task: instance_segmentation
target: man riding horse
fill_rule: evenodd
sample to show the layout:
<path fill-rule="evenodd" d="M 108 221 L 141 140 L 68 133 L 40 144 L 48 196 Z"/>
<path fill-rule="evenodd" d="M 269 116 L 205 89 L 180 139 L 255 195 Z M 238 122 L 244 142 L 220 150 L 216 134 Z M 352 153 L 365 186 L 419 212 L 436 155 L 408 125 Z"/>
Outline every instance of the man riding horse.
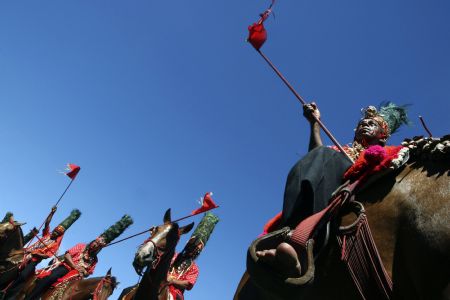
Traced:
<path fill-rule="evenodd" d="M 301 160 L 296 163 L 289 173 L 286 184 L 282 214 L 270 222 L 266 232 L 285 226 L 295 228 L 298 223 L 311 215 L 320 211 L 326 207 L 332 194 L 342 183 L 344 174 L 351 164 L 345 157 L 334 148 L 324 147 L 320 135 L 320 128 L 314 116 L 320 119 L 320 113 L 315 103 L 304 105 L 304 115 L 310 123 L 310 131 L 309 152 Z M 405 107 L 400 107 L 392 103 L 388 103 L 378 111 L 375 107 L 370 106 L 362 110 L 364 115 L 357 125 L 353 143 L 343 148 L 350 157 L 356 161 L 355 165 L 365 158 L 361 155 L 363 151 L 373 146 L 385 146 L 388 138 L 393 133 L 403 124 L 408 123 Z M 278 245 L 276 249 L 263 250 L 256 253 L 259 258 L 273 266 L 285 275 L 294 276 L 301 274 L 300 260 L 295 249 L 290 244 L 283 242 Z"/>
<path fill-rule="evenodd" d="M 51 231 L 50 230 L 50 223 L 54 214 L 57 210 L 56 206 L 52 208 L 50 213 L 46 219 L 44 228 L 42 232 L 42 237 L 38 239 L 35 243 L 24 249 L 24 258 L 20 266 L 20 272 L 18 277 L 8 290 L 6 298 L 10 295 L 15 295 L 21 287 L 21 284 L 27 280 L 30 276 L 34 274 L 36 266 L 43 260 L 52 257 L 57 254 L 63 238 L 68 228 L 80 217 L 81 213 L 80 211 L 76 209 L 72 211 L 70 215 Z"/>
<path fill-rule="evenodd" d="M 209 238 L 213 231 L 215 226 L 218 222 L 220 218 L 209 212 L 203 216 L 201 221 L 186 244 L 181 253 L 175 254 L 170 267 L 167 278 L 171 300 L 184 300 L 184 291 L 192 289 L 199 275 L 199 270 L 195 261 L 204 248 Z"/>
<path fill-rule="evenodd" d="M 52 265 L 45 269 L 38 271 L 37 281 L 36 285 L 31 292 L 25 299 L 28 300 L 33 300 L 37 299 L 51 286 L 56 283 L 60 283 L 69 280 L 81 279 L 90 275 L 94 272 L 98 260 L 97 256 L 101 249 L 121 234 L 126 228 L 130 226 L 133 222 L 130 216 L 126 215 L 122 217 L 122 219 L 114 224 L 94 240 L 88 244 L 80 243 L 71 248 L 64 254 L 64 258 L 62 261 L 56 260 Z"/>

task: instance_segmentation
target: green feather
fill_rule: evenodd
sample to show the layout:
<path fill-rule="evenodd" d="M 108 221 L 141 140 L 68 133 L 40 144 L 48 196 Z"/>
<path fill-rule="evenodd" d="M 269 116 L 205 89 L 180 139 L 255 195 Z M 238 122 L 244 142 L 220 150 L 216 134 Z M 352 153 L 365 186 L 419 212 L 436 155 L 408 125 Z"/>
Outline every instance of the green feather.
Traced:
<path fill-rule="evenodd" d="M 393 103 L 388 101 L 389 102 L 384 102 L 380 104 L 379 113 L 387 123 L 389 128 L 390 134 L 395 133 L 399 127 L 403 124 L 408 125 L 410 124 L 410 120 L 408 118 L 407 113 L 407 109 L 408 105 L 399 106 Z"/>
<path fill-rule="evenodd" d="M 107 244 L 114 240 L 116 238 L 125 231 L 126 228 L 130 226 L 133 222 L 132 218 L 128 215 L 124 215 L 121 219 L 102 233 L 101 235 L 104 239 Z"/>
<path fill-rule="evenodd" d="M 210 212 L 205 213 L 205 214 L 200 222 L 194 231 L 192 235 L 192 237 L 196 237 L 197 239 L 201 240 L 204 245 L 206 244 L 206 243 L 209 239 L 214 229 L 216 224 L 219 222 L 219 218 L 215 215 Z"/>
<path fill-rule="evenodd" d="M 70 215 L 59 224 L 61 226 L 66 230 L 76 221 L 77 221 L 80 216 L 81 216 L 81 212 L 77 209 L 75 209 L 71 211 Z"/>

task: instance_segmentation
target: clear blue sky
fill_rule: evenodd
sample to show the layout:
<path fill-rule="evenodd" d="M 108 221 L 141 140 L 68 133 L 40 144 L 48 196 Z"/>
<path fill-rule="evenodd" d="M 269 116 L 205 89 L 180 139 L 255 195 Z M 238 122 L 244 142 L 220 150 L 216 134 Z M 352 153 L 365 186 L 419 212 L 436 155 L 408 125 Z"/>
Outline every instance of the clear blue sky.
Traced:
<path fill-rule="evenodd" d="M 281 209 L 285 178 L 290 168 L 307 149 L 308 127 L 296 100 L 246 41 L 247 29 L 269 5 L 268 1 L 2 1 L 0 5 L 0 174 L 1 212 L 13 211 L 18 219 L 28 222 L 26 230 L 41 223 L 69 180 L 58 173 L 68 161 L 83 167 L 74 185 L 61 204 L 55 218 L 55 225 L 75 207 L 84 213 L 62 241 L 64 250 L 78 242 L 88 242 L 127 212 L 136 221 L 126 234 L 138 232 L 161 222 L 164 211 L 171 206 L 174 218 L 184 216 L 197 206 L 197 199 L 208 191 L 213 191 L 221 221 L 198 261 L 201 272 L 196 287 L 185 295 L 187 299 L 230 299 L 245 267 L 246 248 L 259 233 L 264 223 Z M 420 1 L 410 0 L 382 1 L 293 1 L 279 0 L 275 7 L 275 17 L 266 22 L 270 37 L 262 50 L 278 65 L 304 98 L 319 103 L 323 120 L 342 143 L 350 142 L 361 107 L 387 100 L 412 104 L 409 115 L 416 125 L 402 130 L 390 140 L 394 145 L 406 137 L 424 134 L 416 116 L 422 114 L 435 135 L 449 134 L 450 62 L 450 2 L 446 0 Z M 131 262 L 136 248 L 146 237 L 142 236 L 101 251 L 96 274 L 101 276 L 110 266 L 121 283 L 114 299 L 121 290 L 137 281 Z M 182 238 L 178 250 L 186 243 Z"/>

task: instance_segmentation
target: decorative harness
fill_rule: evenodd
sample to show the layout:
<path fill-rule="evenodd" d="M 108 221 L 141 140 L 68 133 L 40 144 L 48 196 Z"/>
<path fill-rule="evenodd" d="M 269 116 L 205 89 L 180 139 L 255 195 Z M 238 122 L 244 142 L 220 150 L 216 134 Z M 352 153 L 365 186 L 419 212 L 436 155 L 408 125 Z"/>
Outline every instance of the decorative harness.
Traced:
<path fill-rule="evenodd" d="M 111 277 L 107 276 L 106 276 L 104 277 L 103 277 L 97 286 L 93 293 L 93 300 L 99 300 L 99 296 L 104 287 L 105 283 L 112 285 L 112 281 Z"/>
<path fill-rule="evenodd" d="M 401 147 L 389 148 L 387 157 L 376 164 L 367 164 L 361 158 L 347 171 L 346 176 L 349 180 L 334 192 L 328 206 L 324 209 L 300 222 L 287 238 L 297 250 L 305 251 L 319 233 L 321 228 L 337 217 L 341 210 L 345 206 L 356 209 L 357 219 L 354 223 L 346 227 L 341 227 L 337 233 L 338 243 L 341 249 L 341 259 L 345 264 L 359 292 L 362 299 L 386 300 L 391 299 L 393 286 L 392 281 L 385 269 L 371 233 L 363 205 L 355 200 L 355 191 L 363 185 L 369 176 L 377 172 L 391 168 L 396 169 L 405 164 L 409 156 L 406 148 Z"/>

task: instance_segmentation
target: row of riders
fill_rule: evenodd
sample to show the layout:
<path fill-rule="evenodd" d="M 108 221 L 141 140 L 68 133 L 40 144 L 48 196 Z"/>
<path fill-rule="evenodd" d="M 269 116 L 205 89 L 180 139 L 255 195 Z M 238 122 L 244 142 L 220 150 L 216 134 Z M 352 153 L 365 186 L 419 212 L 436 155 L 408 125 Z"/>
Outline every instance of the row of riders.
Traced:
<path fill-rule="evenodd" d="M 44 224 L 42 235 L 38 235 L 39 231 L 35 228 L 28 234 L 23 236 L 21 228 L 22 223 L 15 221 L 12 213 L 8 212 L 0 224 L 0 300 L 23 299 L 29 300 L 44 299 L 70 299 L 74 300 L 91 299 L 99 300 L 108 298 L 112 293 L 117 283 L 110 271 L 103 277 L 83 279 L 93 274 L 97 264 L 99 252 L 126 230 L 134 222 L 127 214 L 88 244 L 80 243 L 67 250 L 63 255 L 58 256 L 58 251 L 65 233 L 80 216 L 80 211 L 76 209 L 54 229 L 50 231 L 50 223 L 58 207 L 53 207 Z M 219 219 L 213 214 L 209 212 L 205 214 L 181 253 L 174 252 L 181 235 L 190 231 L 193 227 L 194 223 L 181 227 L 175 222 L 171 222 L 170 209 L 164 215 L 164 224 L 152 227 L 150 236 L 137 250 L 133 264 L 137 273 L 144 276 L 139 284 L 125 289 L 119 299 L 166 299 L 183 300 L 184 290 L 191 290 L 197 279 L 199 271 L 195 261 L 205 245 Z M 35 270 L 39 263 L 46 259 L 52 259 L 46 268 Z"/>

